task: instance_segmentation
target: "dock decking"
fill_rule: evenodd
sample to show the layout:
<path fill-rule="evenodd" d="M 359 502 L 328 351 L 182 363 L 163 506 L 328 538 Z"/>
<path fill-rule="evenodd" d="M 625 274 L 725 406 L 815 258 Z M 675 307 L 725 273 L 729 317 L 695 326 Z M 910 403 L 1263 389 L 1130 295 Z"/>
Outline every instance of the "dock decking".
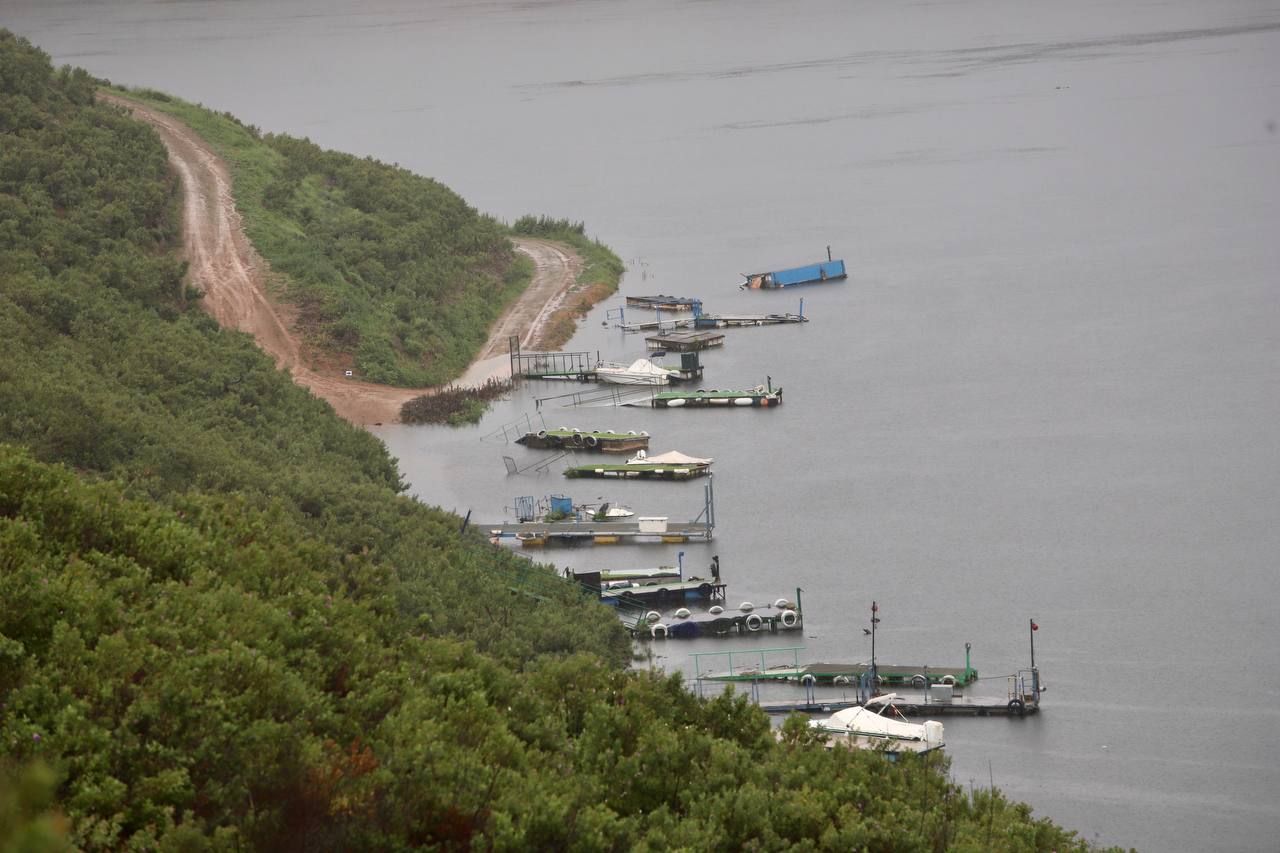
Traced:
<path fill-rule="evenodd" d="M 724 345 L 725 336 L 723 333 L 708 331 L 672 331 L 650 336 L 645 338 L 646 345 L 649 350 L 661 350 L 673 352 L 690 352 L 703 350 Z M 697 321 L 690 321 L 691 324 Z"/>
<path fill-rule="evenodd" d="M 782 404 L 782 387 L 773 388 L 770 383 L 769 387 L 761 386 L 745 390 L 698 389 L 693 391 L 668 391 L 654 394 L 651 399 L 651 405 L 656 408 L 707 407 L 729 408 L 734 407 L 775 407 Z"/>
<path fill-rule="evenodd" d="M 1039 703 L 1017 705 L 1015 701 L 996 696 L 982 697 L 955 697 L 946 701 L 936 701 L 923 696 L 919 699 L 913 698 L 893 701 L 893 705 L 906 716 L 927 717 L 948 716 L 1015 716 L 1020 717 L 1038 713 Z M 815 698 L 792 701 L 770 701 L 757 703 L 760 708 L 770 714 L 801 713 L 830 713 L 862 704 L 852 699 L 836 699 L 824 700 Z"/>
<path fill-rule="evenodd" d="M 709 475 L 711 471 L 710 464 L 659 464 L 623 463 L 621 464 L 604 464 L 573 466 L 564 470 L 564 476 L 572 478 L 597 478 L 640 479 L 681 481 Z"/>
<path fill-rule="evenodd" d="M 641 640 L 670 638 L 677 639 L 704 637 L 726 637 L 745 634 L 803 630 L 803 618 L 801 613 L 794 609 L 761 609 L 745 613 L 738 611 L 724 611 L 720 613 L 703 612 L 691 613 L 685 616 L 666 616 L 654 621 L 642 621 L 631 627 L 633 636 Z"/>
<path fill-rule="evenodd" d="M 619 522 L 534 522 L 481 525 L 494 540 L 506 539 L 517 540 L 524 548 L 552 545 L 603 544 L 633 543 L 638 544 L 665 543 L 677 543 L 712 540 L 714 525 L 702 521 L 672 522 L 663 519 L 664 524 L 655 524 L 646 520 Z"/>
<path fill-rule="evenodd" d="M 702 304 L 701 299 L 695 298 L 664 295 L 639 295 L 625 297 L 625 304 L 630 307 L 645 308 L 668 311 L 699 311 Z"/>
<path fill-rule="evenodd" d="M 702 679 L 717 681 L 789 681 L 802 682 L 808 677 L 812 677 L 814 683 L 821 685 L 856 684 L 870 669 L 870 664 L 858 663 L 831 663 L 819 662 L 796 666 L 789 664 L 767 667 L 747 667 L 719 673 L 708 673 L 700 675 Z M 967 686 L 977 679 L 977 669 L 955 668 L 918 665 L 876 665 L 881 685 L 926 687 L 931 684 L 949 684 L 959 687 Z"/>
<path fill-rule="evenodd" d="M 516 443 L 535 449 L 563 449 L 607 453 L 622 453 L 648 449 L 650 437 L 647 432 L 632 431 L 625 433 L 595 430 L 586 431 L 568 428 L 558 428 L 550 430 L 546 429 L 528 433 L 516 439 Z"/>
<path fill-rule="evenodd" d="M 800 314 L 704 314 L 694 317 L 694 329 L 710 329 L 732 327 L 742 327 L 804 323 L 810 319 Z"/>

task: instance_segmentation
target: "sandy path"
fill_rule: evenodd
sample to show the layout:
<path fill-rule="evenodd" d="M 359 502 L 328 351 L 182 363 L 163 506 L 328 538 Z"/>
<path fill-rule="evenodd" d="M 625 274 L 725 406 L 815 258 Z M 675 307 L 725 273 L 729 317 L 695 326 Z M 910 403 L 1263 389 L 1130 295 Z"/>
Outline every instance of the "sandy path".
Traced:
<path fill-rule="evenodd" d="M 223 326 L 248 333 L 297 382 L 331 404 L 339 416 L 359 425 L 398 422 L 400 406 L 408 399 L 436 390 L 396 388 L 320 373 L 303 363 L 288 309 L 269 298 L 265 285 L 268 266 L 245 236 L 233 196 L 231 178 L 226 165 L 198 135 L 179 120 L 141 104 L 102 92 L 99 99 L 121 106 L 156 129 L 183 186 L 183 238 L 191 285 L 204 292 L 203 307 Z M 514 241 L 518 250 L 533 258 L 536 270 L 532 284 L 496 323 L 479 357 L 459 380 L 459 384 L 480 384 L 490 378 L 508 376 L 507 340 L 515 334 L 524 346 L 536 343 L 549 316 L 575 282 L 582 263 L 578 256 L 557 243 L 525 238 Z"/>

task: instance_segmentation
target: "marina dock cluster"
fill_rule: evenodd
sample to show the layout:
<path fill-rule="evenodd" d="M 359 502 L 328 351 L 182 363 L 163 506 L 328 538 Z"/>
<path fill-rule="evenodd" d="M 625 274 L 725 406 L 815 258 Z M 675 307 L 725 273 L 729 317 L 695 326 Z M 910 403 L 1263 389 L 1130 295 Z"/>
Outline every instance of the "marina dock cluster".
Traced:
<path fill-rule="evenodd" d="M 1024 715 L 1038 712 L 1042 687 L 1034 661 L 1034 632 L 1031 668 L 1009 676 L 1005 696 L 965 695 L 979 680 L 966 643 L 964 667 L 883 664 L 876 656 L 877 602 L 871 602 L 870 661 L 799 661 L 799 649 L 763 651 L 792 651 L 790 662 L 766 663 L 763 652 L 754 664 L 734 665 L 734 652 L 727 653 L 728 667 L 697 672 L 696 689 L 715 683 L 743 685 L 767 712 L 837 713 L 829 720 L 813 724 L 850 745 L 868 746 L 888 740 L 915 752 L 942 747 L 941 726 L 935 722 L 902 726 L 883 716 L 889 707 L 908 714 Z M 653 320 L 628 320 L 622 307 L 608 313 L 623 332 L 645 332 L 647 355 L 628 362 L 607 362 L 588 352 L 526 353 L 511 339 L 512 377 L 600 383 L 598 392 L 575 392 L 537 399 L 538 405 L 556 403 L 566 406 L 644 406 L 656 409 L 769 409 L 782 404 L 782 389 L 768 376 L 762 384 L 739 388 L 683 388 L 703 378 L 702 352 L 726 345 L 725 329 L 809 322 L 801 299 L 799 313 L 719 314 L 704 312 L 702 298 L 662 295 L 626 296 L 626 308 L 653 311 Z M 710 483 L 712 459 L 673 451 L 653 455 L 649 432 L 559 427 L 528 430 L 515 441 L 530 449 L 557 452 L 539 467 L 576 453 L 633 454 L 627 460 L 570 463 L 562 472 L 568 478 L 681 481 L 707 477 L 703 512 L 689 522 L 675 522 L 665 515 L 640 515 L 609 502 L 587 513 L 561 495 L 532 512 L 532 498 L 518 498 L 519 522 L 487 525 L 494 542 L 511 539 L 525 549 L 577 544 L 648 543 L 671 544 L 713 539 L 715 497 Z M 704 574 L 686 574 L 682 565 L 630 570 L 565 571 L 565 577 L 613 608 L 637 641 L 716 639 L 804 630 L 801 591 L 758 607 L 747 601 L 729 606 L 717 556 Z M 772 289 L 847 279 L 844 261 L 832 258 L 829 246 L 825 262 L 744 275 L 743 289 Z M 801 689 L 803 697 L 763 698 L 764 690 Z M 680 355 L 680 365 L 669 367 L 657 360 L 672 352 Z M 905 695 L 883 695 L 888 688 L 911 691 Z M 521 467 L 508 458 L 508 473 L 519 473 Z M 858 709 L 858 713 L 841 715 L 841 709 Z M 719 653 L 694 654 L 696 660 Z"/>

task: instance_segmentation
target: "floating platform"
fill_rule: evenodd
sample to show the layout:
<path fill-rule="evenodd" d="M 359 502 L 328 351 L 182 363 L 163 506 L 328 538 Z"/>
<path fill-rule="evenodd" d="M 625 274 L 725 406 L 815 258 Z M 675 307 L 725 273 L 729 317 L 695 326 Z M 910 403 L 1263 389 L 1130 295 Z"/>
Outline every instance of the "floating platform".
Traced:
<path fill-rule="evenodd" d="M 804 630 L 802 614 L 794 608 L 774 609 L 761 609 L 745 613 L 740 611 L 702 612 L 689 613 L 685 615 L 661 616 L 656 620 L 644 620 L 631 627 L 632 635 L 638 639 L 678 639 L 704 637 L 725 637 L 757 633 L 773 633 Z"/>
<path fill-rule="evenodd" d="M 802 665 L 786 664 L 768 667 L 750 666 L 724 672 L 700 674 L 700 678 L 713 681 L 785 681 L 805 683 L 811 677 L 811 683 L 819 685 L 855 685 L 870 669 L 870 663 L 829 663 L 821 662 Z M 978 677 L 977 670 L 970 667 L 962 668 L 937 667 L 922 665 L 876 665 L 880 686 L 908 686 L 923 688 L 936 684 L 961 688 L 973 683 Z"/>
<path fill-rule="evenodd" d="M 647 584 L 634 583 L 624 586 L 614 583 L 599 592 L 602 603 L 620 606 L 626 605 L 651 606 L 678 602 L 685 603 L 706 602 L 724 600 L 727 585 L 718 581 L 696 578 Z"/>
<path fill-rule="evenodd" d="M 509 523 L 482 526 L 494 541 L 506 539 L 514 540 L 523 547 L 539 547 L 557 545 L 609 544 L 676 544 L 694 541 L 712 541 L 714 526 L 701 521 L 671 522 L 667 519 L 640 518 L 635 521 L 607 522 L 581 521 Z"/>
<path fill-rule="evenodd" d="M 630 463 L 622 464 L 603 464 L 574 466 L 564 469 L 564 476 L 572 478 L 593 478 L 640 479 L 682 481 L 711 474 L 710 464 Z"/>
<path fill-rule="evenodd" d="M 726 337 L 721 333 L 706 331 L 673 331 L 651 336 L 645 338 L 647 349 L 652 350 L 661 350 L 675 352 L 692 352 L 722 346 Z"/>
<path fill-rule="evenodd" d="M 604 430 L 591 430 L 587 431 L 564 427 L 527 433 L 515 441 L 518 443 L 536 449 L 555 449 L 578 450 L 608 453 L 624 453 L 648 449 L 650 438 L 649 433 L 632 431 L 624 433 Z"/>
<path fill-rule="evenodd" d="M 668 391 L 654 394 L 651 399 L 651 405 L 656 408 L 707 407 L 731 408 L 736 407 L 775 407 L 782 404 L 782 387 L 773 388 L 771 382 L 767 387 L 762 385 L 751 389 L 739 390 L 700 389 L 689 391 Z"/>
<path fill-rule="evenodd" d="M 1014 700 L 997 697 L 955 697 L 946 701 L 938 701 L 922 696 L 918 699 L 894 699 L 893 706 L 906 716 L 936 717 L 940 715 L 963 716 L 1026 716 L 1039 712 L 1039 702 L 1016 704 Z M 841 699 L 825 700 L 817 698 L 813 700 L 803 699 L 795 701 L 771 701 L 758 703 L 758 707 L 770 714 L 805 713 L 829 713 L 860 705 L 858 701 Z"/>
<path fill-rule="evenodd" d="M 675 604 L 721 601 L 725 597 L 726 585 L 716 575 L 709 579 L 693 576 L 687 578 L 654 576 L 610 581 L 604 580 L 605 572 L 572 572 L 567 575 L 587 589 L 598 594 L 602 603 L 639 613 L 643 608 Z M 639 616 L 642 621 L 647 617 Z"/>
<path fill-rule="evenodd" d="M 1011 716 L 1022 717 L 1039 712 L 1043 688 L 1038 669 L 1031 667 L 1006 677 L 1005 695 L 960 696 L 957 687 L 935 684 L 915 695 L 894 695 L 892 703 L 902 714 L 910 716 L 966 715 L 971 716 Z M 760 701 L 759 706 L 768 713 L 827 713 L 867 703 L 845 697 L 833 698 L 820 698 L 811 686 L 802 700 Z"/>
<path fill-rule="evenodd" d="M 587 477 L 635 479 L 685 480 L 710 474 L 713 460 L 709 458 L 692 457 L 677 451 L 673 451 L 649 457 L 644 451 L 637 451 L 636 455 L 623 464 L 597 464 L 570 467 L 563 472 L 566 477 Z"/>
<path fill-rule="evenodd" d="M 647 296 L 626 296 L 625 303 L 628 307 L 646 308 L 667 311 L 691 311 L 695 313 L 699 312 L 703 301 L 698 298 L 681 297 L 664 295 L 649 295 Z"/>
<path fill-rule="evenodd" d="M 704 314 L 694 317 L 694 329 L 707 329 L 733 327 L 743 327 L 801 323 L 808 322 L 808 318 L 800 314 Z"/>

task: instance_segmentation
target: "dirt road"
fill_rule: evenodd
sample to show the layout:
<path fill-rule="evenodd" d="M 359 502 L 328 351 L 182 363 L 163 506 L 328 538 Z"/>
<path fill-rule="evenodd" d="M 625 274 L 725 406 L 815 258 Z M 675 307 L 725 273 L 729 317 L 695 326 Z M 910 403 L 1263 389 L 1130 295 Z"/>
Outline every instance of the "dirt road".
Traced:
<path fill-rule="evenodd" d="M 134 101 L 99 92 L 100 99 L 121 106 L 156 129 L 181 179 L 183 191 L 183 242 L 190 269 L 190 284 L 204 292 L 203 307 L 224 327 L 246 332 L 297 382 L 331 404 L 338 415 L 358 425 L 397 422 L 403 402 L 436 389 L 404 389 L 368 383 L 316 371 L 303 362 L 289 309 L 272 301 L 265 287 L 269 267 L 253 248 L 243 230 L 234 199 L 230 174 L 225 164 L 201 137 L 179 120 Z M 575 282 L 582 260 L 564 246 L 546 241 L 523 238 L 515 241 L 517 250 L 531 257 L 536 267 L 534 280 L 518 301 L 497 321 L 479 357 L 459 380 L 459 384 L 481 384 L 488 378 L 508 375 L 507 340 L 518 335 L 523 346 L 535 345 L 547 320 Z"/>

